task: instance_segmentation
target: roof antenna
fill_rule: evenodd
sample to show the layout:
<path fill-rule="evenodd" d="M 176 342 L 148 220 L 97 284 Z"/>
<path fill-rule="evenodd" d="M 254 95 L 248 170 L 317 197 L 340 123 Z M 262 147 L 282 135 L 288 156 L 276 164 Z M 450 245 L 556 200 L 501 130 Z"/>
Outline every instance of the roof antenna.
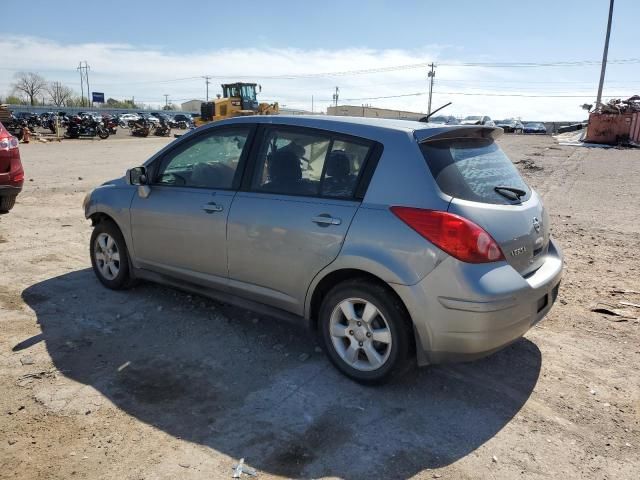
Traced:
<path fill-rule="evenodd" d="M 448 103 L 436 109 L 430 113 L 426 116 L 421 118 L 419 121 L 422 122 L 428 123 L 430 117 L 431 117 L 436 113 L 441 110 L 452 104 L 452 102 L 448 102 Z"/>

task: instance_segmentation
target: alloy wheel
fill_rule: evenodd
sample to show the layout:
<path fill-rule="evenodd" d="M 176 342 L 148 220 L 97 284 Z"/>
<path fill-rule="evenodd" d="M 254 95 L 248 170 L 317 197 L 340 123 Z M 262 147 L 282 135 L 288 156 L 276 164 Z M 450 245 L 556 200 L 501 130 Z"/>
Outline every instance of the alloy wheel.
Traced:
<path fill-rule="evenodd" d="M 371 371 L 376 370 L 383 366 L 389 357 L 392 345 L 392 334 L 388 323 L 378 308 L 371 302 L 358 298 L 349 298 L 340 302 L 334 309 L 331 315 L 329 324 L 331 340 L 336 351 L 342 360 L 350 366 L 361 371 Z"/>
<path fill-rule="evenodd" d="M 96 239 L 94 254 L 97 267 L 105 279 L 112 280 L 116 278 L 120 270 L 120 254 L 117 243 L 115 241 L 112 236 L 107 233 L 100 233 Z"/>

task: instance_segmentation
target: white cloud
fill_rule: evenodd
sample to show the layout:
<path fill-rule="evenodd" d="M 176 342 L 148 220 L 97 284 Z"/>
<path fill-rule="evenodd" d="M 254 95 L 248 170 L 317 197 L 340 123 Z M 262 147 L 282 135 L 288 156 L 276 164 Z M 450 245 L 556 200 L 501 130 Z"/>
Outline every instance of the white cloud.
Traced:
<path fill-rule="evenodd" d="M 130 98 L 157 105 L 163 103 L 165 92 L 177 103 L 192 98 L 203 98 L 205 89 L 203 75 L 225 76 L 212 79 L 210 97 L 218 93 L 220 82 L 238 80 L 237 76 L 274 76 L 286 74 L 302 75 L 311 73 L 347 71 L 413 64 L 435 60 L 450 65 L 456 62 L 456 58 L 444 58 L 443 52 L 460 52 L 449 47 L 437 46 L 403 50 L 394 49 L 382 50 L 351 48 L 340 50 L 315 50 L 259 48 L 243 49 L 199 49 L 187 54 L 174 52 L 160 47 L 94 43 L 62 44 L 40 38 L 20 36 L 0 36 L 0 51 L 4 52 L 0 72 L 0 93 L 8 91 L 15 71 L 37 71 L 50 80 L 60 80 L 79 90 L 79 76 L 76 70 L 79 61 L 87 60 L 91 67 L 90 78 L 92 91 L 104 91 L 107 97 Z M 532 71 L 497 68 L 470 68 L 443 65 L 437 68 L 433 108 L 449 101 L 454 103 L 445 112 L 458 115 L 488 114 L 495 118 L 516 116 L 546 120 L 579 119 L 585 116 L 578 106 L 591 98 L 537 98 L 470 96 L 454 95 L 441 92 L 534 94 L 549 92 L 568 93 L 570 86 L 546 85 L 539 76 L 539 85 L 527 83 Z M 287 79 L 253 78 L 264 87 L 260 98 L 293 108 L 310 109 L 313 94 L 316 110 L 324 110 L 330 104 L 334 86 L 340 86 L 340 99 L 389 96 L 428 91 L 426 69 L 408 69 L 374 74 Z M 344 102 L 359 105 L 365 103 L 380 107 L 417 111 L 427 111 L 427 95 L 420 96 Z M 593 87 L 584 79 L 577 93 L 592 92 L 598 79 L 594 76 Z M 163 82 L 186 77 L 198 77 L 188 80 Z"/>

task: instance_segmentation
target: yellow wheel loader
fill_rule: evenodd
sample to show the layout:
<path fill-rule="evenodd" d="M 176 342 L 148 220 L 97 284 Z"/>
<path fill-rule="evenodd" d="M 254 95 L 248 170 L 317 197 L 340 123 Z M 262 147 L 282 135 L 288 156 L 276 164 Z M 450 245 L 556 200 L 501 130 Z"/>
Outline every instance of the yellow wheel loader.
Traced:
<path fill-rule="evenodd" d="M 256 95 L 257 83 L 234 83 L 232 84 L 221 84 L 223 94 L 213 101 L 209 102 L 205 102 L 201 104 L 201 115 L 194 120 L 197 127 L 211 122 L 238 116 L 261 115 L 273 115 L 279 113 L 279 106 L 277 102 L 272 104 L 266 103 L 258 103 Z"/>

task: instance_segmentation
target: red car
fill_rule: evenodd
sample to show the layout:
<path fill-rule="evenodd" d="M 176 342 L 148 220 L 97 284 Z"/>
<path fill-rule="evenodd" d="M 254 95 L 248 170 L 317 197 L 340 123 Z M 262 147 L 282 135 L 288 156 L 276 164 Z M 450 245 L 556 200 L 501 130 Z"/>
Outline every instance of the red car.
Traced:
<path fill-rule="evenodd" d="M 0 122 L 0 213 L 6 213 L 14 206 L 16 197 L 21 192 L 24 179 L 24 171 L 21 163 L 18 145 L 18 139 L 11 135 Z"/>

